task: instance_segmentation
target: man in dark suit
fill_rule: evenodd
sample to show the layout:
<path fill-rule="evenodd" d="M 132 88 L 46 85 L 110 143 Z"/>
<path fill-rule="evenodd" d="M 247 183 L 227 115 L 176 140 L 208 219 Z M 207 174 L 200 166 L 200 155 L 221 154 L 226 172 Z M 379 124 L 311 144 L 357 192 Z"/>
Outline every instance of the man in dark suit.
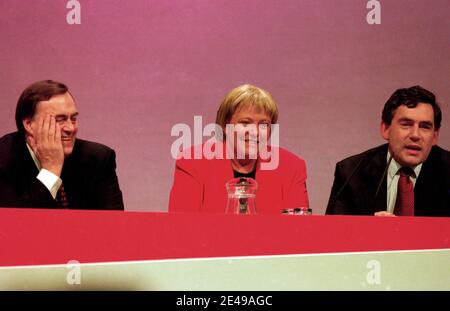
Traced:
<path fill-rule="evenodd" d="M 386 103 L 383 110 L 380 131 L 382 136 L 388 143 L 343 160 L 336 165 L 335 178 L 327 208 L 326 214 L 370 215 L 383 216 L 450 216 L 450 152 L 437 146 L 439 132 L 442 116 L 440 108 L 433 93 L 419 86 L 396 90 Z"/>
<path fill-rule="evenodd" d="M 24 90 L 19 99 L 16 110 L 16 124 L 19 131 L 3 136 L 0 140 L 0 207 L 59 208 L 82 209 L 101 209 L 124 210 L 123 201 L 116 173 L 115 152 L 106 146 L 76 138 L 78 127 L 78 112 L 73 98 L 65 84 L 50 80 L 35 82 Z"/>

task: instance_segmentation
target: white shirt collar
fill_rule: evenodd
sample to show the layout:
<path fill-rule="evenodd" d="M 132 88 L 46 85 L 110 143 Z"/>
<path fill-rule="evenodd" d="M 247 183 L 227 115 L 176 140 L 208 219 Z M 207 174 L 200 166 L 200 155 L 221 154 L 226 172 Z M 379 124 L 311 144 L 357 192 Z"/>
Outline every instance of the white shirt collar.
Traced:
<path fill-rule="evenodd" d="M 393 157 L 391 161 L 390 162 L 391 157 L 392 157 L 389 150 L 388 149 L 387 158 L 387 162 L 388 164 L 390 160 L 388 171 L 389 178 L 392 179 L 398 172 L 402 165 L 399 164 Z M 412 178 L 416 178 L 419 176 L 423 163 L 420 163 L 420 164 L 412 168 L 415 174 L 416 175 Z"/>

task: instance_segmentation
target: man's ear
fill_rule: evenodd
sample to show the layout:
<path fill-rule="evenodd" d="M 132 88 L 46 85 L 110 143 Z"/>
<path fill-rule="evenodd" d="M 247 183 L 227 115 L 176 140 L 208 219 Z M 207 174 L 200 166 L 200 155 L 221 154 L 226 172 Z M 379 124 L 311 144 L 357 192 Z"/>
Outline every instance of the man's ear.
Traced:
<path fill-rule="evenodd" d="M 433 147 L 435 145 L 437 145 L 439 137 L 439 129 L 435 131 L 434 134 L 432 142 Z"/>
<path fill-rule="evenodd" d="M 382 137 L 386 140 L 390 139 L 389 138 L 389 135 L 390 125 L 385 124 L 383 121 L 382 121 L 380 125 L 380 133 Z"/>
<path fill-rule="evenodd" d="M 22 123 L 26 133 L 30 135 L 33 135 L 32 124 L 31 126 L 32 122 L 32 121 L 30 117 L 29 117 L 22 119 Z"/>

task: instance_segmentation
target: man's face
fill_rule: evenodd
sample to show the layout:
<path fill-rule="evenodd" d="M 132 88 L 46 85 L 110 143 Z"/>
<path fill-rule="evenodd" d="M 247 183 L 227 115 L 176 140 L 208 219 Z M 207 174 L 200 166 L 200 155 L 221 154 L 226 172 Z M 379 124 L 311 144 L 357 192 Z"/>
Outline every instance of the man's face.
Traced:
<path fill-rule="evenodd" d="M 77 120 L 78 112 L 74 101 L 71 95 L 68 92 L 64 94 L 54 96 L 46 101 L 42 101 L 37 104 L 35 114 L 31 120 L 31 126 L 33 130 L 37 125 L 37 121 L 41 117 L 45 117 L 48 113 L 54 116 L 61 129 L 61 139 L 65 157 L 67 157 L 72 153 L 78 129 L 78 124 Z"/>
<path fill-rule="evenodd" d="M 431 150 L 432 146 L 437 144 L 438 136 L 438 130 L 435 129 L 433 107 L 429 104 L 423 103 L 419 103 L 416 107 L 412 108 L 402 105 L 397 108 L 394 113 L 391 125 L 381 123 L 381 136 L 388 141 L 390 151 L 396 161 L 403 166 L 414 167 L 424 162 L 427 158 Z"/>

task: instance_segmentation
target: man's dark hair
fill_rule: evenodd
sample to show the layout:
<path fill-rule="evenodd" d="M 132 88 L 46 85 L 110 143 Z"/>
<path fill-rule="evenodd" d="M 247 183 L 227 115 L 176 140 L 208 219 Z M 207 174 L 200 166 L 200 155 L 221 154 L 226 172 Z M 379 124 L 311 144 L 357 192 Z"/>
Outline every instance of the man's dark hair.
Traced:
<path fill-rule="evenodd" d="M 45 101 L 50 99 L 51 97 L 64 94 L 69 91 L 66 85 L 62 83 L 51 80 L 42 80 L 34 83 L 27 87 L 22 93 L 18 100 L 15 116 L 16 124 L 18 131 L 23 134 L 25 130 L 22 121 L 26 118 L 30 118 L 34 116 L 36 109 L 37 103 L 41 101 Z"/>
<path fill-rule="evenodd" d="M 393 117 L 395 111 L 399 106 L 404 105 L 410 108 L 414 108 L 420 103 L 424 103 L 429 104 L 432 106 L 434 113 L 434 122 L 435 130 L 439 129 L 441 125 L 442 115 L 441 110 L 437 102 L 434 94 L 420 86 L 412 86 L 414 87 L 407 88 L 397 89 L 391 96 L 385 104 L 382 114 L 382 121 L 387 125 L 391 125 Z"/>

